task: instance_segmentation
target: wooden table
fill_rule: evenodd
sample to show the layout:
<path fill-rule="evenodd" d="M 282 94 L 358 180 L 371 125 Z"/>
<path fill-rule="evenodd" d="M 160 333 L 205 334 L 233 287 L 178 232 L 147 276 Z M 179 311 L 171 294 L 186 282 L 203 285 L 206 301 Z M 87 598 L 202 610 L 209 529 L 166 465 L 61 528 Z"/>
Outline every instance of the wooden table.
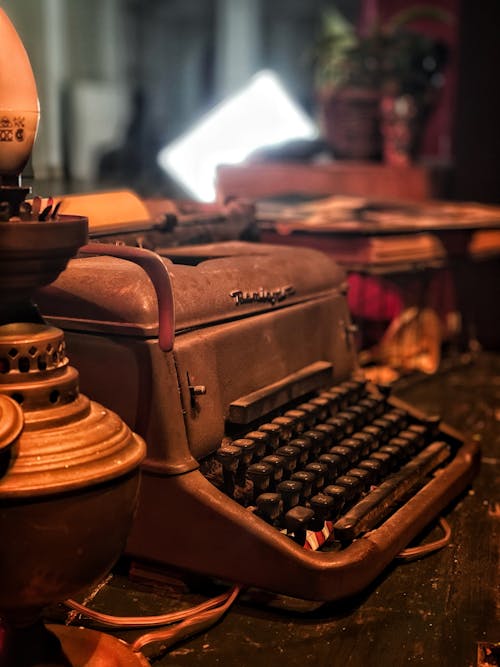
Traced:
<path fill-rule="evenodd" d="M 240 665 L 247 667 L 339 666 L 368 667 L 421 665 L 425 667 L 466 667 L 479 665 L 478 654 L 489 643 L 500 642 L 500 622 L 496 608 L 498 601 L 498 555 L 500 516 L 499 479 L 500 355 L 482 354 L 473 363 L 400 385 L 396 394 L 432 414 L 439 412 L 447 423 L 459 429 L 467 437 L 481 440 L 484 460 L 480 472 L 473 485 L 449 510 L 446 515 L 453 531 L 451 543 L 439 552 L 414 562 L 393 565 L 362 596 L 340 603 L 330 604 L 309 612 L 293 611 L 285 601 L 281 608 L 266 606 L 244 598 L 237 601 L 222 621 L 206 632 L 183 642 L 166 653 L 157 645 L 146 650 L 154 666 L 207 667 Z M 201 591 L 208 582 L 197 582 L 197 592 L 177 592 L 165 584 L 146 584 L 132 581 L 118 569 L 91 604 L 102 611 L 119 614 L 149 614 L 175 610 L 205 599 Z M 139 633 L 130 631 L 119 634 L 129 641 Z M 438 537 L 435 526 L 426 537 Z"/>

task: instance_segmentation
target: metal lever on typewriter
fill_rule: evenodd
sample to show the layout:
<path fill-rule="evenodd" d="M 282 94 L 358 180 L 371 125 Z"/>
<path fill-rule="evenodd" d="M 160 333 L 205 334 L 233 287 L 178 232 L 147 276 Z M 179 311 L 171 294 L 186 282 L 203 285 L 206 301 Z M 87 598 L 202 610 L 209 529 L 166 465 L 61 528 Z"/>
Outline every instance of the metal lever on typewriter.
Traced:
<path fill-rule="evenodd" d="M 124 259 L 139 265 L 143 269 L 150 279 L 155 291 L 158 303 L 158 332 L 159 346 L 162 351 L 167 352 L 173 348 L 175 326 L 174 321 L 174 310 L 172 289 L 168 270 L 162 258 L 156 253 L 145 249 L 119 245 L 112 245 L 96 243 L 90 243 L 80 248 L 79 254 L 89 255 L 108 256 Z"/>

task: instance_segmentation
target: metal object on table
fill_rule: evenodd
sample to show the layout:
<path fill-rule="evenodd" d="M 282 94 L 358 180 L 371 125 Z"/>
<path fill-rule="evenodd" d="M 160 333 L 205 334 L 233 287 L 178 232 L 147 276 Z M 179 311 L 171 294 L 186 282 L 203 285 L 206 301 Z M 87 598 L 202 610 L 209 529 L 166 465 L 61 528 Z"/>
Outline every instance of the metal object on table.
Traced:
<path fill-rule="evenodd" d="M 31 140 L 24 142 L 24 133 L 18 133 L 12 143 L 7 135 L 0 145 L 0 531 L 3 540 L 0 550 L 0 615 L 6 624 L 0 648 L 0 664 L 10 667 L 33 667 L 37 665 L 88 667 L 108 664 L 111 644 L 114 664 L 124 667 L 139 667 L 148 663 L 119 640 L 110 637 L 102 642 L 100 633 L 83 633 L 76 628 L 46 629 L 40 618 L 42 607 L 63 600 L 94 584 L 107 573 L 123 550 L 138 498 L 139 464 L 145 455 L 145 443 L 115 414 L 79 392 L 79 373 L 68 364 L 63 331 L 46 324 L 31 299 L 34 289 L 52 282 L 87 238 L 87 218 L 59 215 L 51 200 L 42 209 L 37 198 L 32 206 L 23 201 L 29 189 L 22 187 L 20 173 L 30 153 L 36 127 L 30 126 L 33 114 L 38 118 L 36 88 L 26 53 L 12 25 L 0 9 L 0 107 L 15 116 L 4 121 L 16 128 L 33 130 Z M 5 81 L 3 64 L 8 58 L 19 78 Z"/>

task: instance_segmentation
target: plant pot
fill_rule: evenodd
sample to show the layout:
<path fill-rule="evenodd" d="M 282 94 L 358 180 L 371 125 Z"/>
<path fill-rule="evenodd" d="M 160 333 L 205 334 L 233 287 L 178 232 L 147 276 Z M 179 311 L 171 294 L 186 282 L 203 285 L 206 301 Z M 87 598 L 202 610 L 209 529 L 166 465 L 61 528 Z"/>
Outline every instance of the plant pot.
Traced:
<path fill-rule="evenodd" d="M 336 90 L 322 91 L 319 96 L 320 116 L 324 138 L 332 149 L 335 157 L 341 159 L 366 160 L 380 160 L 382 152 L 382 144 L 380 130 L 380 96 L 376 90 L 350 87 Z"/>

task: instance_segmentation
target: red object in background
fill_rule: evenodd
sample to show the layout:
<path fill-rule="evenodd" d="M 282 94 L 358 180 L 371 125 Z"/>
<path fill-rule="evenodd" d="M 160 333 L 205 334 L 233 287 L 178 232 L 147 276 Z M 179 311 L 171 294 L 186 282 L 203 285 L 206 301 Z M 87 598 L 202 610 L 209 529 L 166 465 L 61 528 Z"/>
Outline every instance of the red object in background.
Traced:
<path fill-rule="evenodd" d="M 442 89 L 438 92 L 437 101 L 427 121 L 419 153 L 421 159 L 429 159 L 442 163 L 451 163 L 454 156 L 454 148 L 452 144 L 454 111 L 455 106 L 458 75 L 458 55 L 459 4 L 458 0 L 433 0 L 428 2 L 416 0 L 362 0 L 360 15 L 358 26 L 360 33 L 365 34 L 370 31 L 370 27 L 378 20 L 382 25 L 402 10 L 425 5 L 448 12 L 453 19 L 449 22 L 435 21 L 427 19 L 415 20 L 409 26 L 442 40 L 448 45 L 449 51 L 448 62 L 444 71 L 444 81 Z"/>

